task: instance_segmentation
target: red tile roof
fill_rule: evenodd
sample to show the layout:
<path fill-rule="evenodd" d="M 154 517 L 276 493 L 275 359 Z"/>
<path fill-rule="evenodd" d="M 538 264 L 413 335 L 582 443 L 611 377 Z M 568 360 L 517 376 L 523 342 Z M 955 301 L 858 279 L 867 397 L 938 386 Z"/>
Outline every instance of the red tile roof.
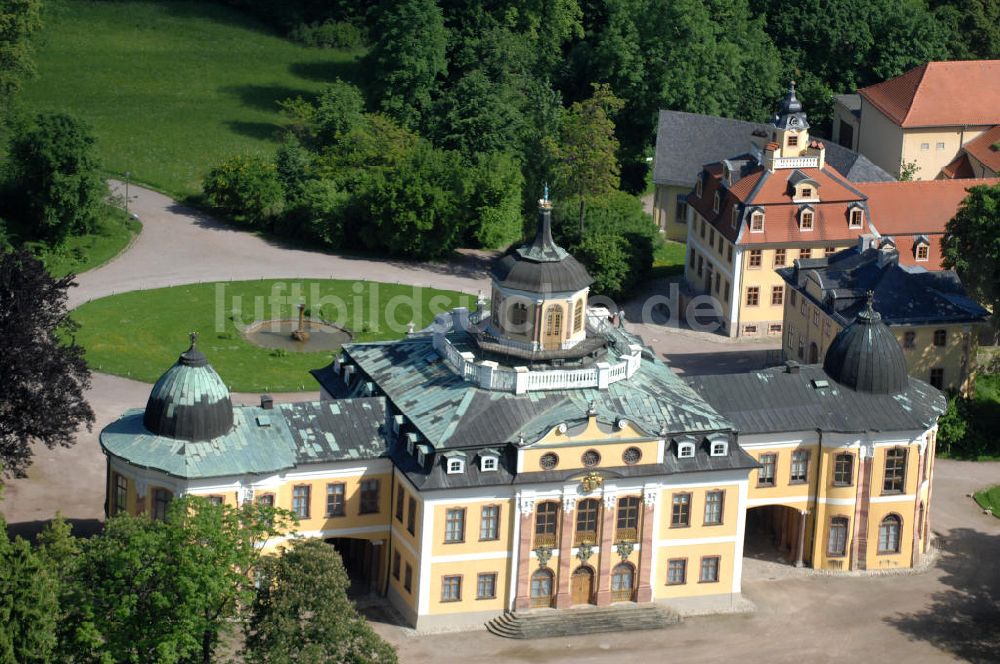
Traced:
<path fill-rule="evenodd" d="M 967 194 L 967 189 L 978 184 L 997 184 L 1000 178 L 971 180 L 967 179 L 874 183 L 856 183 L 856 187 L 867 196 L 872 225 L 880 234 L 892 236 L 923 233 L 943 233 L 947 223 L 954 215 Z"/>
<path fill-rule="evenodd" d="M 861 96 L 903 128 L 917 127 L 969 125 L 1000 125 L 1000 60 L 929 62 L 893 79 L 857 90 Z"/>
<path fill-rule="evenodd" d="M 941 174 L 948 179 L 957 179 L 974 178 L 975 174 L 968 156 L 965 152 L 961 152 L 954 160 L 941 169 Z"/>
<path fill-rule="evenodd" d="M 989 169 L 995 173 L 1000 173 L 1000 137 L 1000 123 L 998 125 L 989 130 L 984 132 L 979 136 L 966 144 L 963 149 L 974 157 Z"/>
<path fill-rule="evenodd" d="M 906 265 L 921 266 L 928 270 L 941 270 L 946 269 L 942 263 L 942 250 L 941 241 L 944 233 L 938 234 L 922 234 L 929 242 L 928 260 L 919 262 L 916 258 L 917 241 L 921 234 L 905 235 L 899 235 L 894 237 L 899 257 L 899 264 Z"/>

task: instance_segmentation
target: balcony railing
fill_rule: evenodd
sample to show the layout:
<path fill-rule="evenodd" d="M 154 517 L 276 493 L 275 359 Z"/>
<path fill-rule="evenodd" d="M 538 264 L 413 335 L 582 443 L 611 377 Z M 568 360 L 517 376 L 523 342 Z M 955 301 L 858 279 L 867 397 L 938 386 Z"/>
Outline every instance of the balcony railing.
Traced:
<path fill-rule="evenodd" d="M 534 548 L 543 547 L 548 547 L 552 548 L 556 546 L 556 535 L 553 533 L 536 533 L 534 539 Z"/>
<path fill-rule="evenodd" d="M 616 602 L 633 601 L 634 589 L 630 588 L 619 590 L 612 590 L 611 595 L 611 601 Z"/>
<path fill-rule="evenodd" d="M 597 531 L 576 531 L 574 542 L 576 546 L 583 545 L 597 545 Z"/>
<path fill-rule="evenodd" d="M 615 543 L 634 543 L 638 541 L 638 533 L 636 528 L 617 528 L 615 536 Z"/>

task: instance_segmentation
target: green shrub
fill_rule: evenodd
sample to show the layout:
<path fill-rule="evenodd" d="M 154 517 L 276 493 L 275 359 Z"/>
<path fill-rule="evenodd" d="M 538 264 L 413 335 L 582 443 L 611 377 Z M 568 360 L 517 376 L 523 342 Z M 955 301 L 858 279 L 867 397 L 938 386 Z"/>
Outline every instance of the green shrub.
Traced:
<path fill-rule="evenodd" d="M 206 199 L 210 206 L 236 220 L 254 227 L 264 227 L 283 209 L 282 187 L 275 165 L 262 157 L 254 155 L 240 155 L 231 158 L 212 169 L 206 177 L 203 186 Z"/>
<path fill-rule="evenodd" d="M 289 38 L 312 47 L 346 49 L 352 50 L 362 48 L 365 44 L 365 36 L 362 30 L 351 23 L 343 21 L 326 20 L 322 22 L 300 23 L 290 31 Z"/>

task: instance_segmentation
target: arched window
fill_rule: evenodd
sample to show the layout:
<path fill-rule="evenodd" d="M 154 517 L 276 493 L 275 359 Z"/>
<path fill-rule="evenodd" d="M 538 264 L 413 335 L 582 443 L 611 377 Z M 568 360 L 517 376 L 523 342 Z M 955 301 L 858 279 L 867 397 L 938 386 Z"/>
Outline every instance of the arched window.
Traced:
<path fill-rule="evenodd" d="M 545 320 L 545 334 L 549 336 L 557 336 L 561 334 L 562 326 L 562 309 L 557 305 L 551 305 L 546 309 Z"/>
<path fill-rule="evenodd" d="M 636 541 L 638 533 L 639 511 L 639 498 L 635 496 L 626 496 L 618 499 L 617 520 L 617 531 L 616 540 L 621 541 L 625 540 Z"/>
<path fill-rule="evenodd" d="M 814 212 L 810 209 L 803 209 L 800 213 L 800 230 L 812 230 L 814 223 Z"/>
<path fill-rule="evenodd" d="M 827 554 L 831 556 L 844 556 L 846 552 L 847 536 L 849 521 L 847 517 L 834 517 L 831 521 L 828 542 Z"/>
<path fill-rule="evenodd" d="M 629 563 L 620 563 L 613 568 L 611 581 L 612 601 L 631 601 L 633 596 L 635 573 L 634 567 Z"/>
<path fill-rule="evenodd" d="M 583 328 L 583 322 L 584 318 L 583 313 L 583 300 L 581 297 L 574 306 L 574 331 L 579 333 Z"/>
<path fill-rule="evenodd" d="M 554 546 L 558 515 L 559 506 L 557 502 L 553 501 L 539 503 L 536 512 L 535 537 L 535 546 Z"/>
<path fill-rule="evenodd" d="M 510 322 L 512 326 L 523 326 L 527 322 L 528 310 L 527 305 L 522 302 L 515 302 L 510 308 Z"/>
<path fill-rule="evenodd" d="M 764 213 L 759 211 L 755 211 L 751 217 L 751 232 L 762 232 L 764 229 Z"/>
<path fill-rule="evenodd" d="M 531 598 L 531 605 L 534 607 L 545 607 L 550 605 L 553 592 L 553 574 L 550 570 L 542 568 L 535 571 L 531 577 L 531 586 L 530 590 Z"/>
<path fill-rule="evenodd" d="M 575 541 L 576 544 L 596 544 L 600 504 L 599 500 L 595 499 L 586 499 L 578 502 L 577 511 Z"/>
<path fill-rule="evenodd" d="M 901 521 L 900 517 L 894 514 L 889 514 L 880 523 L 879 532 L 878 553 L 899 553 L 900 546 Z"/>

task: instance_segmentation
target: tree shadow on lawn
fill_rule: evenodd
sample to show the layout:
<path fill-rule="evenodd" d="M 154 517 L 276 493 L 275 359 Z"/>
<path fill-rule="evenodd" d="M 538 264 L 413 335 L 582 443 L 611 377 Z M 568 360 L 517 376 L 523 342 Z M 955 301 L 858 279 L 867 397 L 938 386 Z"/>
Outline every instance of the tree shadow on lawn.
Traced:
<path fill-rule="evenodd" d="M 279 109 L 279 102 L 296 97 L 301 97 L 310 101 L 315 98 L 315 94 L 309 91 L 278 84 L 265 85 L 251 84 L 244 85 L 226 86 L 219 88 L 219 92 L 236 97 L 240 100 L 243 105 L 254 109 L 277 113 Z"/>
<path fill-rule="evenodd" d="M 13 523 L 7 524 L 7 535 L 11 538 L 19 536 L 32 542 L 52 520 L 38 520 Z M 97 519 L 66 518 L 66 522 L 70 524 L 72 536 L 89 538 L 103 531 L 104 521 Z"/>
<path fill-rule="evenodd" d="M 278 136 L 281 128 L 273 123 L 261 122 L 231 121 L 226 121 L 224 124 L 234 132 L 238 134 L 261 140 L 275 140 Z"/>
<path fill-rule="evenodd" d="M 944 574 L 939 581 L 950 588 L 931 595 L 931 602 L 923 611 L 898 615 L 884 619 L 914 640 L 923 640 L 946 652 L 974 663 L 997 662 L 1000 657 L 1000 548 L 1000 535 L 992 535 L 967 528 L 958 528 L 948 532 L 947 536 L 938 538 L 937 545 L 941 551 L 941 558 L 937 566 Z"/>
<path fill-rule="evenodd" d="M 289 64 L 289 72 L 296 76 L 307 80 L 325 83 L 331 83 L 338 79 L 361 86 L 363 84 L 362 77 L 362 70 L 360 57 L 349 61 L 333 60 L 325 62 L 317 61 L 295 63 Z"/>

